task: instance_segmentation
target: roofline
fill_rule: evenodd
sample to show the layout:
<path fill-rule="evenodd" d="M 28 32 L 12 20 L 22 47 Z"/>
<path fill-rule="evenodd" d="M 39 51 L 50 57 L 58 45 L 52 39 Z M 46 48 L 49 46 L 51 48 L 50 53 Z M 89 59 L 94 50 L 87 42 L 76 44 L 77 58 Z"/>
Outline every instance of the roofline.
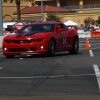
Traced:
<path fill-rule="evenodd" d="M 76 11 L 58 11 L 58 13 L 76 13 Z M 28 13 L 20 13 L 23 14 L 31 14 L 42 13 L 40 12 L 36 12 L 30 13 L 26 12 Z M 43 13 L 56 13 L 56 11 L 52 12 L 53 11 L 46 11 Z M 13 15 L 17 15 L 17 13 L 13 13 Z"/>
<path fill-rule="evenodd" d="M 46 21 L 44 22 L 37 22 L 29 24 L 26 25 L 30 25 L 43 24 L 54 24 L 57 23 L 55 24 L 63 23 L 59 21 L 60 22 L 54 21 L 49 22 L 51 21 Z"/>
<path fill-rule="evenodd" d="M 58 9 L 59 14 L 60 13 L 75 13 L 77 11 L 68 9 L 68 12 L 67 9 L 59 7 L 60 8 L 65 10 L 67 11 L 62 11 Z M 46 8 L 44 11 L 44 13 L 56 13 L 57 11 L 50 11 L 46 10 L 49 9 L 47 8 L 51 6 L 48 5 L 44 5 L 43 7 L 47 7 Z M 26 12 L 21 12 L 23 13 L 19 12 L 22 14 L 28 14 L 41 13 L 41 11 L 36 11 L 38 12 L 30 12 L 32 13 Z M 17 12 L 14 12 L 13 15 L 17 15 Z M 55 7 L 56 6 L 52 6 L 51 7 Z M 41 7 L 40 5 L 39 7 Z M 25 8 L 27 8 L 26 6 Z M 34 5 L 34 7 L 35 7 L 35 6 Z M 36 5 L 36 7 L 37 7 L 37 6 Z M 24 8 L 23 7 L 23 9 L 24 9 Z M 21 10 L 20 9 L 20 11 L 21 11 Z"/>

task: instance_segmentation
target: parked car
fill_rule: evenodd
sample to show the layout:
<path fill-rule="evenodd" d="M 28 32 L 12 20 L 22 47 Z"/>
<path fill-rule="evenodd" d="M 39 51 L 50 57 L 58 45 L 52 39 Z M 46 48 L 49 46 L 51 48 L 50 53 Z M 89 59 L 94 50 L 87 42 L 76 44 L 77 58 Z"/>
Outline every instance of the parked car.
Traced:
<path fill-rule="evenodd" d="M 21 29 L 25 24 L 22 22 L 6 22 L 2 24 L 4 25 L 3 26 L 5 27 L 3 31 L 3 35 L 13 34 L 14 32 L 14 30 L 19 29 Z"/>
<path fill-rule="evenodd" d="M 15 31 L 16 34 L 8 35 L 5 37 L 4 38 L 2 43 L 3 55 L 4 55 L 8 58 L 12 58 L 16 55 L 27 54 L 44 54 L 44 53 L 49 55 L 50 56 L 54 56 L 55 52 L 68 51 L 69 51 L 70 54 L 77 54 L 79 50 L 79 39 L 78 34 L 75 28 L 70 29 L 61 22 L 36 22 L 38 23 L 28 24 L 24 26 L 19 30 L 18 29 L 16 30 Z"/>

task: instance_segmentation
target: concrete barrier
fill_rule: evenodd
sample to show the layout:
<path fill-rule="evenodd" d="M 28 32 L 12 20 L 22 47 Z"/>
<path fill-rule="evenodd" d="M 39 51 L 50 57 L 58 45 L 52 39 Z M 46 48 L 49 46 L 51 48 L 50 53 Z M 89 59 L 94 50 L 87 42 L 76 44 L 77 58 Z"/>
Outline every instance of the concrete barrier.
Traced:
<path fill-rule="evenodd" d="M 5 36 L 0 36 L 0 48 L 2 48 L 2 41 L 4 37 Z"/>
<path fill-rule="evenodd" d="M 79 39 L 80 38 L 91 38 L 91 31 L 88 31 L 84 32 L 84 30 L 78 30 Z"/>

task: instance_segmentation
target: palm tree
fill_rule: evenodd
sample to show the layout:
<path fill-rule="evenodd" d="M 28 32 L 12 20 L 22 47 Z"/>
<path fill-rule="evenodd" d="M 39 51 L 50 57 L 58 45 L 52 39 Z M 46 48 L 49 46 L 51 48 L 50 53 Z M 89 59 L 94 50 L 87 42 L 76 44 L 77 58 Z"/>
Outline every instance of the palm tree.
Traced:
<path fill-rule="evenodd" d="M 3 2 L 7 3 L 8 2 L 13 3 L 11 2 L 15 2 L 17 7 L 17 20 L 20 21 L 21 20 L 20 15 L 20 7 L 21 1 L 24 2 L 22 1 L 27 2 L 33 2 L 35 0 L 3 0 Z"/>

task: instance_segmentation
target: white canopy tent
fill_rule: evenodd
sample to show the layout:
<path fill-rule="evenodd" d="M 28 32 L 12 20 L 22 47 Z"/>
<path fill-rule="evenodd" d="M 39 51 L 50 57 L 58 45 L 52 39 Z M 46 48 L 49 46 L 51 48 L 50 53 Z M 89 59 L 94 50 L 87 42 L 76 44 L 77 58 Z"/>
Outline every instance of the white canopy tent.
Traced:
<path fill-rule="evenodd" d="M 78 26 L 78 24 L 70 20 L 67 21 L 63 23 L 67 26 Z"/>

